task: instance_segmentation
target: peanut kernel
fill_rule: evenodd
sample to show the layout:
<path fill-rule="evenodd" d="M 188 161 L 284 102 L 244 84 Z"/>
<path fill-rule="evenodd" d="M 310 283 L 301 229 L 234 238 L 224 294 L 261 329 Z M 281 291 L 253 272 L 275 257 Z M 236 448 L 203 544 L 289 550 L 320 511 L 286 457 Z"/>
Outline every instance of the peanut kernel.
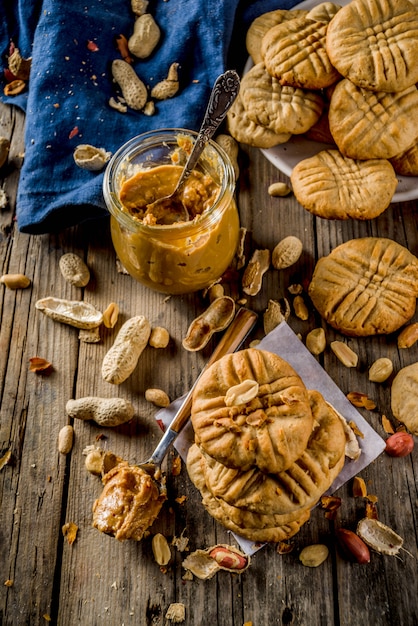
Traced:
<path fill-rule="evenodd" d="M 152 549 L 156 562 L 161 566 L 166 566 L 169 562 L 171 558 L 171 552 L 166 538 L 160 533 L 158 533 L 152 537 Z"/>
<path fill-rule="evenodd" d="M 399 348 L 403 349 L 412 347 L 418 339 L 418 322 L 407 325 L 403 330 L 402 330 L 398 336 L 397 344 Z"/>
<path fill-rule="evenodd" d="M 340 341 L 333 341 L 330 345 L 331 349 L 340 362 L 347 367 L 356 367 L 358 363 L 358 355 L 346 344 Z"/>
<path fill-rule="evenodd" d="M 13 290 L 18 289 L 22 289 L 26 288 L 31 284 L 31 280 L 23 274 L 5 274 L 0 277 L 0 283 L 4 284 L 8 288 Z"/>
<path fill-rule="evenodd" d="M 151 329 L 151 334 L 149 340 L 149 345 L 155 348 L 166 348 L 170 340 L 170 336 L 168 330 L 163 327 L 155 327 Z"/>
<path fill-rule="evenodd" d="M 284 197 L 290 194 L 291 193 L 291 189 L 286 183 L 282 182 L 275 182 L 277 183 L 272 183 L 268 188 L 268 193 L 273 197 Z"/>
<path fill-rule="evenodd" d="M 326 338 L 324 329 L 320 327 L 321 328 L 316 328 L 309 332 L 306 338 L 306 347 L 312 354 L 317 355 L 321 354 L 325 350 L 326 346 Z"/>
<path fill-rule="evenodd" d="M 393 363 L 389 358 L 383 357 L 376 360 L 371 366 L 369 370 L 369 380 L 373 382 L 383 382 L 389 378 L 393 371 Z"/>
<path fill-rule="evenodd" d="M 170 400 L 167 394 L 163 390 L 155 388 L 150 388 L 145 391 L 145 399 L 150 402 L 159 407 L 166 407 L 170 404 Z"/>
<path fill-rule="evenodd" d="M 309 312 L 305 302 L 302 296 L 300 295 L 296 295 L 293 301 L 294 310 L 297 317 L 302 320 L 306 321 L 309 317 Z"/>

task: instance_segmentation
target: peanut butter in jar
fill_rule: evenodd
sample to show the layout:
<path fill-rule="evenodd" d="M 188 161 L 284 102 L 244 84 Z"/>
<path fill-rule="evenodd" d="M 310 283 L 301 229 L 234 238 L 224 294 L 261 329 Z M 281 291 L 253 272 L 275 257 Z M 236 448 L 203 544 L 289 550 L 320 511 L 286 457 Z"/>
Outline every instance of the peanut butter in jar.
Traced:
<path fill-rule="evenodd" d="M 176 129 L 147 132 L 131 140 L 114 155 L 105 173 L 104 186 L 104 197 L 111 216 L 111 230 L 114 247 L 119 259 L 130 275 L 141 283 L 155 290 L 171 294 L 179 294 L 197 291 L 210 285 L 222 275 L 232 261 L 237 246 L 239 234 L 239 216 L 234 198 L 235 180 L 232 166 L 226 153 L 215 142 L 209 142 L 195 168 L 184 186 L 182 200 L 188 211 L 189 219 L 166 224 L 162 211 L 170 211 L 170 205 L 154 212 L 150 205 L 156 200 L 169 194 L 173 191 L 196 134 L 192 131 Z"/>

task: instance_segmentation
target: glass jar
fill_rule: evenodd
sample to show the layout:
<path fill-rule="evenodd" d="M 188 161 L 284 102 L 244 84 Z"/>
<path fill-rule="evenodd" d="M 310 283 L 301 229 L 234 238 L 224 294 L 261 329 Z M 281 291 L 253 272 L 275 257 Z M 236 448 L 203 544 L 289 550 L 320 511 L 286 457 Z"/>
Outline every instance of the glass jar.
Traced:
<path fill-rule="evenodd" d="M 111 232 L 114 248 L 122 264 L 133 278 L 152 289 L 169 294 L 180 294 L 197 291 L 210 285 L 224 273 L 234 257 L 239 237 L 239 220 L 237 207 L 234 199 L 235 179 L 233 168 L 229 158 L 223 149 L 213 141 L 208 142 L 196 168 L 210 176 L 219 187 L 219 192 L 213 204 L 192 220 L 165 225 L 161 224 L 149 225 L 136 218 L 120 201 L 120 191 L 123 183 L 140 170 L 161 165 L 173 165 L 173 156 L 179 152 L 179 137 L 195 139 L 197 132 L 183 129 L 163 129 L 148 132 L 133 138 L 125 144 L 114 154 L 105 171 L 103 187 L 104 198 L 111 217 Z"/>

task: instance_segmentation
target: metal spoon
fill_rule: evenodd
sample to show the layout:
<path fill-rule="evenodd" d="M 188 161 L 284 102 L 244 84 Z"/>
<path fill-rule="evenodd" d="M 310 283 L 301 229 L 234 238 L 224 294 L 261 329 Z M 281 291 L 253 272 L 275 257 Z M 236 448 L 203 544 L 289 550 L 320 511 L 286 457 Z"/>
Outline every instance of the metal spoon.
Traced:
<path fill-rule="evenodd" d="M 212 137 L 223 120 L 239 92 L 240 83 L 238 74 L 233 70 L 228 70 L 216 79 L 209 100 L 204 118 L 196 140 L 182 172 L 172 193 L 147 205 L 147 212 L 151 213 L 156 216 L 158 224 L 170 224 L 182 221 L 188 221 L 190 217 L 187 209 L 184 205 L 181 198 L 181 192 L 191 172 L 198 161 L 207 143 Z"/>
<path fill-rule="evenodd" d="M 191 409 L 193 392 L 198 381 L 202 375 L 213 363 L 226 354 L 231 353 L 238 349 L 254 326 L 257 320 L 257 314 L 249 309 L 241 308 L 226 331 L 206 364 L 187 395 L 151 456 L 147 461 L 138 464 L 138 466 L 152 476 L 159 484 L 160 491 L 165 491 L 165 484 L 161 480 L 161 464 L 167 453 L 170 446 L 174 441 L 189 418 Z"/>

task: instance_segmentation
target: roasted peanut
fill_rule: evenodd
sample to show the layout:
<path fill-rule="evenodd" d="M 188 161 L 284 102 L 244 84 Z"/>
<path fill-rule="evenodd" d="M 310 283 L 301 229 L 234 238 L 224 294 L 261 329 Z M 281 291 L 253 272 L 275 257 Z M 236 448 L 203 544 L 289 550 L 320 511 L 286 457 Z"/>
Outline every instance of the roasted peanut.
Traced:
<path fill-rule="evenodd" d="M 317 567 L 323 563 L 327 559 L 329 552 L 328 547 L 323 544 L 313 544 L 303 548 L 299 555 L 299 559 L 304 566 L 311 567 Z"/>
<path fill-rule="evenodd" d="M 229 388 L 226 393 L 224 398 L 226 406 L 237 406 L 249 402 L 257 396 L 259 389 L 259 385 L 257 381 L 251 379 L 247 379 L 234 386 Z"/>
<path fill-rule="evenodd" d="M 58 436 L 58 449 L 60 453 L 66 455 L 72 450 L 74 438 L 74 430 L 72 426 L 68 424 L 61 429 Z"/>
<path fill-rule="evenodd" d="M 163 390 L 156 388 L 150 388 L 145 391 L 145 399 L 150 402 L 159 407 L 167 407 L 170 403 L 170 399 L 167 394 Z"/>
<path fill-rule="evenodd" d="M 143 316 L 136 316 L 131 318 L 121 327 L 113 345 L 104 357 L 102 365 L 102 376 L 105 381 L 114 384 L 120 384 L 128 378 L 136 367 L 139 358 L 146 346 L 151 332 L 151 327 L 149 321 Z"/>
<path fill-rule="evenodd" d="M 416 322 L 406 326 L 400 333 L 398 336 L 397 342 L 398 348 L 402 349 L 411 347 L 415 344 L 418 339 L 418 322 Z"/>
<path fill-rule="evenodd" d="M 312 354 L 317 355 L 321 354 L 325 350 L 326 346 L 326 337 L 325 332 L 323 328 L 315 328 L 307 334 L 306 339 L 306 347 Z"/>
<path fill-rule="evenodd" d="M 23 274 L 5 274 L 0 277 L 0 283 L 4 284 L 8 288 L 13 290 L 20 289 L 24 289 L 31 285 L 31 281 L 28 277 Z"/>
<path fill-rule="evenodd" d="M 220 569 L 236 573 L 241 573 L 249 567 L 251 558 L 236 548 L 223 544 L 219 544 L 203 550 L 197 550 L 189 555 L 182 563 L 183 567 L 199 578 L 204 580 L 212 578 Z"/>
<path fill-rule="evenodd" d="M 168 345 L 170 340 L 170 336 L 168 330 L 163 327 L 152 327 L 149 341 L 149 345 L 155 348 L 160 349 L 166 348 Z"/>
<path fill-rule="evenodd" d="M 117 59 L 112 62 L 112 74 L 114 79 L 119 85 L 127 105 L 135 110 L 142 110 L 146 103 L 148 95 L 146 87 L 130 64 L 125 61 Z"/>
<path fill-rule="evenodd" d="M 393 457 L 404 457 L 410 454 L 414 447 L 414 440 L 411 434 L 402 431 L 398 431 L 386 439 L 386 445 L 385 450 L 387 454 Z"/>
<path fill-rule="evenodd" d="M 153 100 L 148 100 L 145 105 L 143 109 L 143 111 L 144 115 L 149 116 L 151 116 L 155 114 L 155 104 Z"/>
<path fill-rule="evenodd" d="M 222 296 L 213 301 L 205 311 L 191 322 L 186 335 L 182 343 L 183 347 L 189 351 L 197 351 L 203 349 L 207 344 L 214 333 L 224 330 L 233 320 L 235 313 L 235 302 L 230 296 Z"/>
<path fill-rule="evenodd" d="M 271 184 L 268 188 L 268 193 L 273 197 L 284 197 L 290 194 L 292 190 L 291 189 L 286 183 L 282 182 L 278 182 Z"/>
<path fill-rule="evenodd" d="M 293 301 L 293 305 L 295 313 L 296 316 L 300 319 L 304 321 L 306 321 L 309 317 L 309 311 L 307 306 L 302 296 L 300 295 L 296 295 Z"/>
<path fill-rule="evenodd" d="M 159 100 L 163 100 L 171 98 L 177 93 L 179 89 L 179 85 L 178 72 L 179 63 L 172 63 L 169 69 L 167 77 L 163 80 L 158 83 L 152 88 L 151 93 L 151 97 Z"/>
<path fill-rule="evenodd" d="M 134 31 L 128 41 L 128 47 L 131 53 L 137 57 L 143 59 L 149 57 L 158 43 L 161 35 L 160 29 L 153 16 L 149 13 L 143 13 L 135 20 L 134 27 Z"/>
<path fill-rule="evenodd" d="M 119 313 L 119 307 L 116 303 L 112 302 L 108 306 L 103 313 L 103 323 L 105 327 L 110 329 L 114 327 L 118 321 Z"/>
<path fill-rule="evenodd" d="M 62 255 L 59 261 L 59 267 L 62 275 L 67 282 L 78 287 L 85 287 L 88 283 L 90 279 L 90 272 L 87 266 L 81 257 L 73 253 L 67 253 Z"/>
<path fill-rule="evenodd" d="M 91 473 L 98 476 L 103 476 L 117 465 L 123 461 L 123 458 L 117 456 L 113 453 L 94 446 L 88 446 L 83 452 L 86 456 L 85 465 L 86 469 Z"/>
<path fill-rule="evenodd" d="M 101 312 L 96 309 L 93 305 L 83 301 L 73 301 L 51 297 L 46 297 L 36 302 L 35 307 L 49 317 L 56 321 L 70 325 L 80 329 L 90 329 L 99 326 L 103 320 L 103 316 Z"/>
<path fill-rule="evenodd" d="M 381 357 L 376 360 L 371 366 L 369 370 L 369 380 L 373 382 L 383 382 L 387 380 L 393 371 L 393 364 L 390 359 L 385 357 Z"/>
<path fill-rule="evenodd" d="M 330 343 L 331 349 L 340 362 L 347 367 L 356 367 L 358 363 L 358 356 L 348 345 L 343 342 L 339 341 L 334 341 Z"/>
<path fill-rule="evenodd" d="M 152 539 L 152 549 L 156 562 L 161 566 L 166 566 L 169 562 L 171 558 L 171 552 L 166 538 L 161 533 L 155 534 Z"/>
<path fill-rule="evenodd" d="M 243 274 L 242 283 L 243 290 L 247 295 L 254 296 L 258 294 L 261 289 L 263 277 L 269 268 L 270 266 L 270 251 L 267 249 L 256 249 L 254 252 Z"/>
<path fill-rule="evenodd" d="M 67 414 L 72 418 L 83 420 L 92 420 L 101 426 L 108 427 L 112 427 L 120 425 L 129 421 L 134 416 L 135 410 L 133 406 L 129 401 L 122 398 L 104 398 L 92 396 L 88 396 L 77 399 L 71 399 L 67 402 L 66 407 Z"/>
<path fill-rule="evenodd" d="M 229 570 L 235 570 L 240 571 L 244 570 L 247 566 L 247 556 L 234 549 L 220 545 L 213 548 L 209 553 L 210 557 L 214 559 L 220 566 Z"/>
<path fill-rule="evenodd" d="M 370 563 L 370 553 L 369 549 L 365 543 L 357 534 L 350 530 L 343 528 L 339 528 L 336 532 L 336 536 L 342 552 L 346 559 L 362 564 Z"/>
<path fill-rule="evenodd" d="M 287 268 L 297 262 L 301 255 L 303 250 L 303 245 L 300 239 L 294 236 L 287 236 L 276 245 L 272 253 L 272 264 L 274 268 L 279 270 Z"/>

